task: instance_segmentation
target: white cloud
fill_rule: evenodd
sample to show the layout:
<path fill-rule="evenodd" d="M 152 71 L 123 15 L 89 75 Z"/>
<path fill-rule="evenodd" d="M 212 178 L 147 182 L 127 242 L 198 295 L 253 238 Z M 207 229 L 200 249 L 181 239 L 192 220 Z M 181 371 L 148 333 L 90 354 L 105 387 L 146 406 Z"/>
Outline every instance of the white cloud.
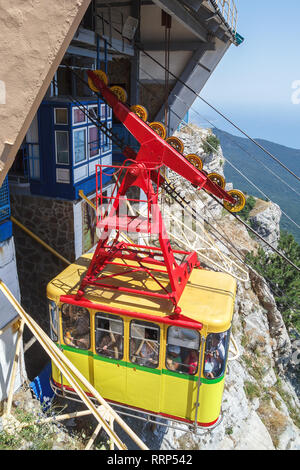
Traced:
<path fill-rule="evenodd" d="M 292 95 L 291 100 L 292 98 L 292 103 L 298 105 L 300 104 L 300 80 L 295 80 L 292 84 L 292 89 L 296 90 L 292 93 Z"/>

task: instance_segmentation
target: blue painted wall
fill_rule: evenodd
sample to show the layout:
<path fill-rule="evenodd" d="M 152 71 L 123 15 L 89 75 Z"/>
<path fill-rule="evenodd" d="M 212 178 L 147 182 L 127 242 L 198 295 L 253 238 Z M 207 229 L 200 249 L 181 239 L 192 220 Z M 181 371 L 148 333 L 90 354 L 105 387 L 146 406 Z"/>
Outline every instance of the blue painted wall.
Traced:
<path fill-rule="evenodd" d="M 75 130 L 85 128 L 87 136 L 87 142 L 89 142 L 89 127 L 94 125 L 92 121 L 82 124 L 74 125 L 72 121 L 73 113 L 73 108 L 78 107 L 74 103 L 67 99 L 60 98 L 43 101 L 38 112 L 39 138 L 40 160 L 40 180 L 30 180 L 30 185 L 31 193 L 33 194 L 72 200 L 78 199 L 78 192 L 81 188 L 86 194 L 94 192 L 96 187 L 95 174 L 89 170 L 89 164 L 100 163 L 103 157 L 111 157 L 112 153 L 111 146 L 104 148 L 100 133 L 99 134 L 99 155 L 95 157 L 89 157 L 89 143 L 87 143 L 87 159 L 83 162 L 75 165 L 74 155 L 73 138 Z M 69 131 L 69 164 L 60 164 L 56 163 L 56 154 L 55 131 Z M 64 108 L 68 109 L 68 124 L 61 125 L 55 124 L 54 116 L 55 108 Z M 69 182 L 65 183 L 57 182 L 57 170 L 69 170 Z M 82 167 L 82 171 L 87 171 L 88 175 L 78 181 L 74 182 L 74 171 Z M 88 100 L 80 100 L 80 104 L 85 106 L 96 105 L 99 103 L 97 99 L 90 99 Z M 110 109 L 101 120 L 107 125 L 111 125 L 111 114 Z M 100 105 L 105 104 L 101 100 Z M 101 107 L 99 112 L 101 115 Z"/>

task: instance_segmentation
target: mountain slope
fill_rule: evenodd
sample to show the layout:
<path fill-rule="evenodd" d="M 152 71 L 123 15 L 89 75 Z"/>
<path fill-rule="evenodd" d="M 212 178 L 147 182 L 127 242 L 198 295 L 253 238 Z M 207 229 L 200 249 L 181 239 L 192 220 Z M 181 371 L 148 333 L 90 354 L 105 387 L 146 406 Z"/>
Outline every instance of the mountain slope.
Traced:
<path fill-rule="evenodd" d="M 224 131 L 214 128 L 213 133 L 219 138 L 223 152 L 226 161 L 224 171 L 226 180 L 233 183 L 234 187 L 248 193 L 261 198 L 267 197 L 274 202 L 280 205 L 281 209 L 292 219 L 299 225 L 299 228 L 283 214 L 281 221 L 281 229 L 287 230 L 293 234 L 296 240 L 300 243 L 300 213 L 299 207 L 300 201 L 300 183 L 283 168 L 248 139 L 232 135 Z M 285 165 L 297 175 L 300 176 L 300 149 L 294 149 L 261 139 L 256 140 L 281 161 Z M 230 163 L 234 166 L 250 180 L 255 184 L 256 188 L 232 167 Z M 280 177 L 282 182 L 273 174 L 266 170 L 268 169 Z M 265 196 L 258 190 L 260 189 L 266 196 Z"/>

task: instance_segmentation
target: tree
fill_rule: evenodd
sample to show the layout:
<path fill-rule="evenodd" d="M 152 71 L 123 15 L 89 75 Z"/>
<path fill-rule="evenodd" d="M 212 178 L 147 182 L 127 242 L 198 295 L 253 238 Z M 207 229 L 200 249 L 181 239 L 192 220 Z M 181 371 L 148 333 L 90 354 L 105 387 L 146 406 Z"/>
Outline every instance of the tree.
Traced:
<path fill-rule="evenodd" d="M 265 278 L 270 281 L 270 286 L 279 310 L 283 316 L 286 326 L 294 326 L 300 333 L 300 273 L 283 259 L 280 255 L 276 254 L 267 255 L 261 247 L 255 257 L 253 253 L 247 256 L 247 260 L 250 265 Z M 289 232 L 281 232 L 278 249 L 282 253 L 294 263 L 298 267 L 300 267 L 300 246 Z"/>
<path fill-rule="evenodd" d="M 214 134 L 210 134 L 212 135 L 207 136 L 202 143 L 202 146 L 204 153 L 209 154 L 216 153 L 214 152 L 218 151 L 220 145 L 220 141 Z"/>

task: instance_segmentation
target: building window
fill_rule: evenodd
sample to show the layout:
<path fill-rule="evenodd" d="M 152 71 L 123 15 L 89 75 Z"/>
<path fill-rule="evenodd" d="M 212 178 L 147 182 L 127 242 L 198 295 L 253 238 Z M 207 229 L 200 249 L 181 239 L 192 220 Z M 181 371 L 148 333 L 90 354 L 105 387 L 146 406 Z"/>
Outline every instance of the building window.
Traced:
<path fill-rule="evenodd" d="M 199 357 L 200 337 L 198 331 L 172 326 L 168 328 L 166 356 L 166 366 L 169 370 L 195 376 L 198 368 Z"/>
<path fill-rule="evenodd" d="M 106 118 L 106 106 L 105 104 L 101 104 L 101 120 L 105 120 Z"/>
<path fill-rule="evenodd" d="M 75 164 L 77 164 L 87 160 L 87 154 L 86 150 L 87 144 L 87 130 L 88 129 L 84 128 L 82 129 L 74 130 L 73 134 L 74 142 L 73 141 L 74 149 L 74 156 Z"/>
<path fill-rule="evenodd" d="M 28 156 L 29 168 L 30 179 L 35 180 L 40 180 L 40 161 L 39 148 L 39 144 L 34 144 L 28 143 L 26 144 Z"/>
<path fill-rule="evenodd" d="M 99 132 L 97 127 L 95 126 L 90 126 L 89 129 L 89 157 L 92 158 L 97 156 L 100 154 L 99 137 Z"/>
<path fill-rule="evenodd" d="M 73 123 L 74 125 L 83 124 L 87 122 L 87 117 L 86 115 L 81 109 L 77 108 L 73 108 Z"/>
<path fill-rule="evenodd" d="M 98 355 L 115 359 L 120 360 L 123 358 L 123 336 L 124 334 L 123 321 L 120 317 L 109 314 L 103 313 L 96 313 L 95 318 L 95 344 L 96 352 Z"/>
<path fill-rule="evenodd" d="M 0 188 L 0 223 L 10 218 L 11 214 L 10 202 L 9 191 L 8 177 L 6 177 L 1 187 Z"/>
<path fill-rule="evenodd" d="M 55 108 L 54 113 L 54 120 L 55 124 L 60 125 L 68 125 L 68 108 Z"/>
<path fill-rule="evenodd" d="M 98 105 L 93 105 L 88 107 L 89 110 L 90 122 L 93 123 L 98 120 Z"/>
<path fill-rule="evenodd" d="M 212 333 L 207 336 L 205 353 L 204 364 L 204 368 L 203 373 L 205 378 L 209 379 L 213 379 L 221 377 L 224 374 L 229 345 L 230 331 L 229 329 L 227 332 L 221 333 Z"/>
<path fill-rule="evenodd" d="M 56 163 L 59 164 L 69 164 L 69 132 L 67 131 L 55 131 L 55 135 L 56 155 Z"/>
<path fill-rule="evenodd" d="M 130 329 L 130 361 L 142 366 L 152 368 L 157 368 L 159 363 L 160 335 L 160 328 L 155 324 L 137 320 L 131 322 Z"/>
<path fill-rule="evenodd" d="M 80 307 L 73 305 L 67 304 L 63 304 L 61 308 L 62 316 L 63 336 L 65 344 L 81 349 L 90 349 L 90 316 L 89 312 L 86 308 Z"/>

